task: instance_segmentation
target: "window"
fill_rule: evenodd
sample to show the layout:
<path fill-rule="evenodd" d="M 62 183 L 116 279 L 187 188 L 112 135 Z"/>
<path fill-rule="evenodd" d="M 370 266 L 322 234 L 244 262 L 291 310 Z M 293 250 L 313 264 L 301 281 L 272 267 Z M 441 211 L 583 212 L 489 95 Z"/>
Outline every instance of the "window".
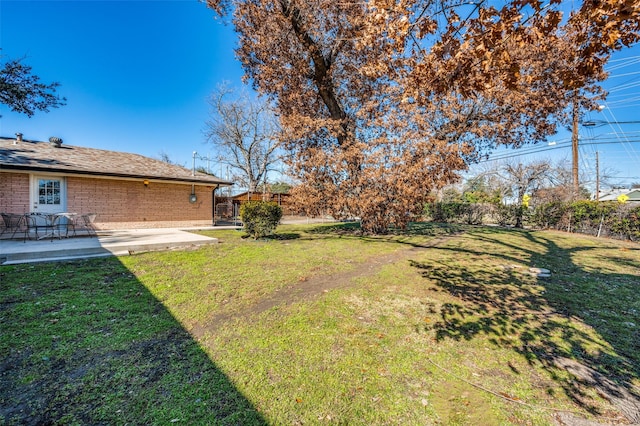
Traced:
<path fill-rule="evenodd" d="M 40 179 L 38 186 L 39 204 L 53 205 L 57 205 L 61 204 L 61 191 L 60 180 L 56 180 Z"/>

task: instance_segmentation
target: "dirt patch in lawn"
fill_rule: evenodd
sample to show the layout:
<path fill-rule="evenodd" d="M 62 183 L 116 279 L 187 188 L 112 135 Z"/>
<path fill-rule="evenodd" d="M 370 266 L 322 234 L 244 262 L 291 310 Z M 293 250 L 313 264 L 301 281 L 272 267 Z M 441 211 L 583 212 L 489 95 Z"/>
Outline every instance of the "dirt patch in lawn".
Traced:
<path fill-rule="evenodd" d="M 215 315 L 203 324 L 195 326 L 191 331 L 194 336 L 201 337 L 212 332 L 226 322 L 238 319 L 247 319 L 279 306 L 288 306 L 301 301 L 310 301 L 329 291 L 344 288 L 351 286 L 356 279 L 374 275 L 387 265 L 410 259 L 418 251 L 422 251 L 441 244 L 447 240 L 454 237 L 454 234 L 435 239 L 428 243 L 419 245 L 414 245 L 407 249 L 403 249 L 387 254 L 370 258 L 348 271 L 327 275 L 308 277 L 300 277 L 298 282 L 289 285 L 279 290 L 240 313 L 226 313 Z"/>

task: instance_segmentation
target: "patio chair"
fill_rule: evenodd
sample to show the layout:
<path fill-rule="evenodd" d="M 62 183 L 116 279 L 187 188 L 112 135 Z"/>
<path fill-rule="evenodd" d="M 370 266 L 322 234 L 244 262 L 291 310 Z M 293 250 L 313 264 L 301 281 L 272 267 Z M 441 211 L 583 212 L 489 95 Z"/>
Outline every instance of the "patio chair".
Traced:
<path fill-rule="evenodd" d="M 23 227 L 26 233 L 25 215 L 8 213 L 0 213 L 3 223 L 2 231 L 0 235 L 2 235 L 5 233 L 12 232 L 11 237 L 9 238 L 14 238 L 15 234 L 22 229 Z"/>
<path fill-rule="evenodd" d="M 9 230 L 9 226 L 4 218 L 5 213 L 0 213 L 0 220 L 2 220 L 2 231 L 0 232 L 0 236 L 1 236 L 6 232 Z"/>
<path fill-rule="evenodd" d="M 93 236 L 97 236 L 96 230 L 93 224 L 97 215 L 96 213 L 86 213 L 88 214 L 83 214 L 79 216 L 76 220 L 74 224 L 74 234 L 76 228 L 84 229 L 88 235 Z"/>
<path fill-rule="evenodd" d="M 59 213 L 57 225 L 59 232 L 65 231 L 65 237 L 69 237 L 71 231 L 71 237 L 77 236 L 76 227 L 78 226 L 78 222 L 82 222 L 82 217 L 75 213 L 64 213 Z"/>

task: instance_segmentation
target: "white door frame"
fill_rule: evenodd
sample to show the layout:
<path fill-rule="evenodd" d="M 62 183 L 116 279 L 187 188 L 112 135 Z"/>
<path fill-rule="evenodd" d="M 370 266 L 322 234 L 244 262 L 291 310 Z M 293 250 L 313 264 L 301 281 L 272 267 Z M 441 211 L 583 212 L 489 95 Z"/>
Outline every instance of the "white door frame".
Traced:
<path fill-rule="evenodd" d="M 32 174 L 30 181 L 30 212 L 53 213 L 65 212 L 67 208 L 67 195 L 66 180 L 64 176 L 58 176 L 42 174 Z M 43 187 L 41 188 L 41 181 Z"/>

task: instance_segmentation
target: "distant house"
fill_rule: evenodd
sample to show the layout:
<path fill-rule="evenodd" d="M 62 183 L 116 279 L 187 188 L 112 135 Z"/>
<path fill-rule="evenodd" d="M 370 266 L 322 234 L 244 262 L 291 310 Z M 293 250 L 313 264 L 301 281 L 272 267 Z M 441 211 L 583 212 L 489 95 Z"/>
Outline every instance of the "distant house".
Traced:
<path fill-rule="evenodd" d="M 620 196 L 627 196 L 626 202 L 636 203 L 640 203 L 640 189 L 636 189 L 626 190 L 627 189 L 615 190 L 608 192 L 601 192 L 600 194 L 599 201 L 619 201 Z"/>
<path fill-rule="evenodd" d="M 16 139 L 0 138 L 0 212 L 20 214 L 34 212 L 52 213 L 57 212 L 96 213 L 95 226 L 99 229 L 206 226 L 214 223 L 215 193 L 218 188 L 233 185 L 212 175 L 192 171 L 183 167 L 135 154 L 66 145 L 56 138 L 52 138 L 52 142 L 26 141 L 18 133 Z"/>

